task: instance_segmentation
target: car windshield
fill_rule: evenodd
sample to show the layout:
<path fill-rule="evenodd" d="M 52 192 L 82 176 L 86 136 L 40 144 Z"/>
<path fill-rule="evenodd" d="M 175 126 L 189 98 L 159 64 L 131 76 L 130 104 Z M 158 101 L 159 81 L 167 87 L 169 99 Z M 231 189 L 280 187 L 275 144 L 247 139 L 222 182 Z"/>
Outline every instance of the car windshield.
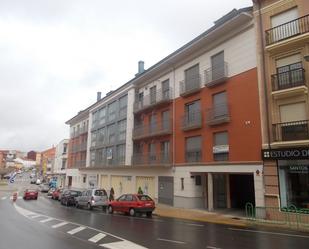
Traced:
<path fill-rule="evenodd" d="M 76 191 L 71 191 L 70 195 L 71 194 L 73 196 L 79 196 L 80 194 L 80 192 Z"/>
<path fill-rule="evenodd" d="M 152 200 L 149 196 L 145 195 L 139 195 L 137 196 L 140 201 L 152 201 Z"/>
<path fill-rule="evenodd" d="M 94 194 L 96 196 L 106 196 L 107 194 L 105 190 L 96 190 Z"/>

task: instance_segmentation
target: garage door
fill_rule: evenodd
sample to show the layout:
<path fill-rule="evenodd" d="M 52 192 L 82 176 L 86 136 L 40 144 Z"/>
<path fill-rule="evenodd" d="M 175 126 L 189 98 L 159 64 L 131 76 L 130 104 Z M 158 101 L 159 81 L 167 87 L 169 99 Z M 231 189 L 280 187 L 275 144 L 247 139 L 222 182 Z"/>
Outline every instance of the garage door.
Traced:
<path fill-rule="evenodd" d="M 106 190 L 110 190 L 109 184 L 108 181 L 108 176 L 106 175 L 101 175 L 100 187 Z"/>
<path fill-rule="evenodd" d="M 136 179 L 136 184 L 135 193 L 137 193 L 140 186 L 143 191 L 143 193 L 148 195 L 152 198 L 154 199 L 155 197 L 155 178 L 153 177 L 147 177 L 137 176 Z"/>
<path fill-rule="evenodd" d="M 133 193 L 132 178 L 131 176 L 111 176 L 111 187 L 115 188 L 114 189 L 115 194 L 115 198 L 118 198 L 120 195 L 128 193 Z"/>
<path fill-rule="evenodd" d="M 165 204 L 173 206 L 174 188 L 174 181 L 173 177 L 159 176 L 158 181 L 159 181 L 158 188 L 158 199 L 159 203 Z"/>

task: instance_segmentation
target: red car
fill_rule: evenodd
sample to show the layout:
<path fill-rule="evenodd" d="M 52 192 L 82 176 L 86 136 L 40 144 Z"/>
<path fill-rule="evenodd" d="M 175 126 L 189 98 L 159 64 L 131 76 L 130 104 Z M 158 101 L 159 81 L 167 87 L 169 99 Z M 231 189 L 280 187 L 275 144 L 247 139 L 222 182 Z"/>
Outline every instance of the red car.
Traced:
<path fill-rule="evenodd" d="M 32 199 L 37 200 L 38 196 L 38 190 L 34 189 L 26 189 L 24 193 L 23 199 L 25 200 Z"/>
<path fill-rule="evenodd" d="M 131 214 L 129 215 L 134 216 L 138 213 L 144 213 L 148 216 L 146 217 L 151 217 L 152 213 L 155 208 L 155 204 L 153 200 L 147 195 L 137 194 L 124 194 L 117 199 L 113 201 L 109 202 L 108 209 L 109 213 L 113 213 L 115 211 Z"/>
<path fill-rule="evenodd" d="M 52 199 L 57 200 L 59 199 L 59 195 L 63 192 L 63 189 L 55 189 L 57 190 L 53 191 L 51 197 L 52 195 Z"/>

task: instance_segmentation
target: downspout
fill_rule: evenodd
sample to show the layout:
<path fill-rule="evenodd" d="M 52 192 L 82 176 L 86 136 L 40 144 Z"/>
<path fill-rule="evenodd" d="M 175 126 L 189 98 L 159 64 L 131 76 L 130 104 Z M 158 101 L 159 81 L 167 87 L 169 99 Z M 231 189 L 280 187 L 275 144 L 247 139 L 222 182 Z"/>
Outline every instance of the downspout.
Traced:
<path fill-rule="evenodd" d="M 266 113 L 267 131 L 267 141 L 268 149 L 271 149 L 270 140 L 270 125 L 269 110 L 268 93 L 267 78 L 266 74 L 265 55 L 265 44 L 263 34 L 263 25 L 262 20 L 261 7 L 260 0 L 257 0 L 259 16 L 259 24 L 260 40 L 261 44 L 262 60 L 262 76 L 264 87 L 264 92 L 266 109 Z"/>
<path fill-rule="evenodd" d="M 175 143 L 175 128 L 176 124 L 175 117 L 176 116 L 175 111 L 176 107 L 175 106 L 175 84 L 176 86 L 175 79 L 175 68 L 173 65 L 172 69 L 173 75 L 173 107 L 172 125 L 173 133 L 173 144 L 172 148 L 173 152 L 172 161 L 172 170 L 174 174 L 175 170 L 175 157 L 176 153 L 175 148 L 176 148 Z"/>

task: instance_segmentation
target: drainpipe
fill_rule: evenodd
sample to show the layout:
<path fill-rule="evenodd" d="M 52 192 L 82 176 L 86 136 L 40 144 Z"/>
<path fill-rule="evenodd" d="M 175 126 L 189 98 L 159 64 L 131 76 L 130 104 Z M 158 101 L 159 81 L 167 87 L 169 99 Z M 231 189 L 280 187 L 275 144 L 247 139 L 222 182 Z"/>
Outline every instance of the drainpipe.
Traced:
<path fill-rule="evenodd" d="M 264 51 L 265 47 L 265 44 L 263 34 L 263 27 L 261 9 L 261 5 L 260 0 L 255 1 L 257 2 L 259 15 L 259 24 L 260 40 L 261 44 L 262 60 L 262 76 L 264 88 L 265 101 L 266 107 L 266 112 L 267 132 L 267 139 L 268 149 L 271 149 L 270 140 L 270 127 L 269 108 L 268 93 L 267 78 L 266 74 L 265 55 Z"/>
<path fill-rule="evenodd" d="M 175 113 L 175 84 L 176 86 L 175 81 L 175 68 L 173 65 L 172 69 L 173 75 L 173 94 L 172 92 L 173 100 L 173 117 L 172 122 L 173 126 L 172 124 L 173 134 L 173 145 L 172 147 L 173 151 L 172 162 L 173 172 L 175 172 L 175 157 L 176 153 L 175 148 L 176 148 L 175 143 L 175 128 L 176 124 Z"/>

